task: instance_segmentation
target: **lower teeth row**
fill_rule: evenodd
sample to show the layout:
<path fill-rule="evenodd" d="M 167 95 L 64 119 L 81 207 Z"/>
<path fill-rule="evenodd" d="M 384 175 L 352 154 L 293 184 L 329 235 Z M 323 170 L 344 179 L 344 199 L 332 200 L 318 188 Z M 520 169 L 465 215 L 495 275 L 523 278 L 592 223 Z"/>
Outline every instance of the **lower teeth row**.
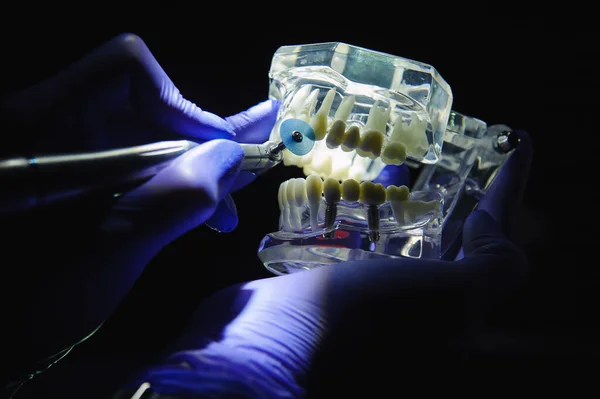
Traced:
<path fill-rule="evenodd" d="M 360 211 L 364 215 L 363 220 L 367 221 L 365 228 L 370 231 L 379 231 L 379 220 L 373 220 L 379 217 L 379 208 L 389 207 L 393 216 L 393 224 L 397 227 L 409 226 L 424 218 L 431 217 L 441 211 L 441 201 L 427 201 L 411 200 L 408 187 L 391 185 L 387 187 L 367 181 L 360 183 L 353 179 L 347 179 L 341 182 L 333 178 L 328 178 L 324 180 L 316 174 L 312 174 L 305 178 L 296 178 L 285 181 L 280 185 L 278 195 L 278 202 L 281 214 L 280 219 L 280 226 L 284 231 L 293 232 L 327 232 L 332 230 L 338 217 L 338 209 L 350 209 L 354 212 Z M 309 217 L 306 222 L 302 216 L 308 213 Z M 373 234 L 373 240 L 376 241 L 377 234 Z"/>

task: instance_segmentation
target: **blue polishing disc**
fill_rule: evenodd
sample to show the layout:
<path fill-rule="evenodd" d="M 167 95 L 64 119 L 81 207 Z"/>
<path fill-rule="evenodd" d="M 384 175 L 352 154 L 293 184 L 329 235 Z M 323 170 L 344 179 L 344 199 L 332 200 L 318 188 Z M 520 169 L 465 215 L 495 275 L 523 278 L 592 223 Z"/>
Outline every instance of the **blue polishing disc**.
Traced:
<path fill-rule="evenodd" d="M 308 154 L 314 146 L 315 138 L 315 133 L 311 126 L 307 123 L 299 119 L 286 119 L 280 126 L 280 136 L 285 147 L 294 154 L 300 156 Z"/>

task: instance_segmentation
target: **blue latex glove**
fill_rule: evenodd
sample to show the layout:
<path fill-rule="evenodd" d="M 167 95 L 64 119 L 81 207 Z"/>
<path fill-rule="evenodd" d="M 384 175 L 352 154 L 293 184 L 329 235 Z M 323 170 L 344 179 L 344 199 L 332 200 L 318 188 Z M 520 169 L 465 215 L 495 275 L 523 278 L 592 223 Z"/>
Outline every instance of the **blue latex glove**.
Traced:
<path fill-rule="evenodd" d="M 509 224 L 520 204 L 528 173 L 532 152 L 530 139 L 521 132 L 521 145 L 504 167 L 477 210 L 466 221 L 463 238 L 463 258 L 454 262 L 416 259 L 353 261 L 290 275 L 254 281 L 228 288 L 205 300 L 194 315 L 186 332 L 177 343 L 165 364 L 146 371 L 138 381 L 149 381 L 155 391 L 192 395 L 184 397 L 297 398 L 308 392 L 317 397 L 355 397 L 360 392 L 366 393 L 361 397 L 393 397 L 418 381 L 434 386 L 441 375 L 455 375 L 458 359 L 468 348 L 469 337 L 490 308 L 504 299 L 523 281 L 527 271 L 525 255 L 507 237 Z M 422 393 L 428 386 L 418 386 Z"/>
<path fill-rule="evenodd" d="M 45 357 L 71 345 L 92 331 L 111 314 L 142 272 L 147 263 L 165 246 L 188 231 L 206 222 L 220 231 L 232 231 L 238 223 L 235 205 L 229 194 L 232 189 L 238 189 L 252 181 L 253 175 L 240 176 L 239 167 L 244 153 L 237 142 L 262 143 L 267 139 L 276 118 L 279 105 L 275 102 L 263 102 L 244 112 L 224 119 L 201 109 L 183 97 L 140 38 L 130 33 L 117 37 L 50 79 L 4 99 L 2 105 L 3 132 L 20 132 L 17 136 L 4 135 L 7 139 L 2 155 L 65 153 L 76 151 L 94 151 L 166 140 L 188 139 L 202 144 L 182 156 L 150 180 L 121 198 L 94 224 L 71 227 L 77 217 L 55 209 L 3 221 L 3 227 L 11 234 L 2 244 L 4 260 L 14 255 L 21 267 L 8 269 L 4 276 L 7 287 L 19 286 L 19 293 L 5 298 L 3 312 L 10 322 L 20 360 Z"/>

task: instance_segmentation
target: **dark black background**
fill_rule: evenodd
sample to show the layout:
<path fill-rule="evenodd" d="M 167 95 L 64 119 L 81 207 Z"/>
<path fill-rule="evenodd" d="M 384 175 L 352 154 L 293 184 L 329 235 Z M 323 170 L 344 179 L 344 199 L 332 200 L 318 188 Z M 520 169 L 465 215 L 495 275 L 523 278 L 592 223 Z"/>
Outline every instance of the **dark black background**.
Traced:
<path fill-rule="evenodd" d="M 480 118 L 490 124 L 502 123 L 529 132 L 534 139 L 535 158 L 523 209 L 516 209 L 521 220 L 520 241 L 532 263 L 531 280 L 517 296 L 493 315 L 490 334 L 482 345 L 491 362 L 501 359 L 508 367 L 548 365 L 557 370 L 585 370 L 585 364 L 598 358 L 597 266 L 593 216 L 597 212 L 594 175 L 598 84 L 594 64 L 600 54 L 593 38 L 598 37 L 595 25 L 558 23 L 540 14 L 532 16 L 486 12 L 475 14 L 452 11 L 393 9 L 376 4 L 363 16 L 342 13 L 332 4 L 330 8 L 308 3 L 290 11 L 267 7 L 220 5 L 211 13 L 200 5 L 146 5 L 135 12 L 122 14 L 122 8 L 95 3 L 75 8 L 53 9 L 50 15 L 38 10 L 34 16 L 18 11 L 2 14 L 2 63 L 5 73 L 3 90 L 19 89 L 49 76 L 120 32 L 131 32 L 140 35 L 183 94 L 203 108 L 222 116 L 233 114 L 267 98 L 270 57 L 280 45 L 332 41 L 341 41 L 429 63 L 436 67 L 454 90 L 454 110 Z M 256 257 L 257 246 L 264 234 L 276 229 L 276 190 L 282 179 L 300 174 L 300 170 L 278 168 L 235 196 L 241 225 L 232 233 L 219 234 L 201 226 L 164 249 L 147 269 L 132 292 L 103 331 L 88 344 L 89 353 L 125 349 L 136 354 L 161 347 L 183 327 L 186 315 L 194 308 L 200 292 L 212 291 L 225 284 L 269 275 Z M 149 325 L 152 333 L 140 335 L 139 325 Z M 234 250 L 212 250 L 231 246 Z"/>

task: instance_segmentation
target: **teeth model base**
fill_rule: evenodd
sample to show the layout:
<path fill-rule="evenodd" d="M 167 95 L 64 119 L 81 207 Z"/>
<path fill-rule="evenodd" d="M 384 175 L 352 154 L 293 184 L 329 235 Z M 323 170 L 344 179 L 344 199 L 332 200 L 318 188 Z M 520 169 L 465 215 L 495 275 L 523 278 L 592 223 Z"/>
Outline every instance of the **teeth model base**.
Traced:
<path fill-rule="evenodd" d="M 260 246 L 259 257 L 273 273 L 282 274 L 346 260 L 396 256 L 421 257 L 426 246 L 424 242 L 424 233 L 435 226 L 443 205 L 442 195 L 436 192 L 410 192 L 406 186 L 399 187 L 392 185 L 385 188 L 381 185 L 349 179 L 342 182 L 329 178 L 324 181 L 314 173 L 305 179 L 295 177 L 280 184 L 278 199 L 281 214 L 278 232 L 267 235 Z M 377 220 L 375 229 L 373 219 Z"/>

